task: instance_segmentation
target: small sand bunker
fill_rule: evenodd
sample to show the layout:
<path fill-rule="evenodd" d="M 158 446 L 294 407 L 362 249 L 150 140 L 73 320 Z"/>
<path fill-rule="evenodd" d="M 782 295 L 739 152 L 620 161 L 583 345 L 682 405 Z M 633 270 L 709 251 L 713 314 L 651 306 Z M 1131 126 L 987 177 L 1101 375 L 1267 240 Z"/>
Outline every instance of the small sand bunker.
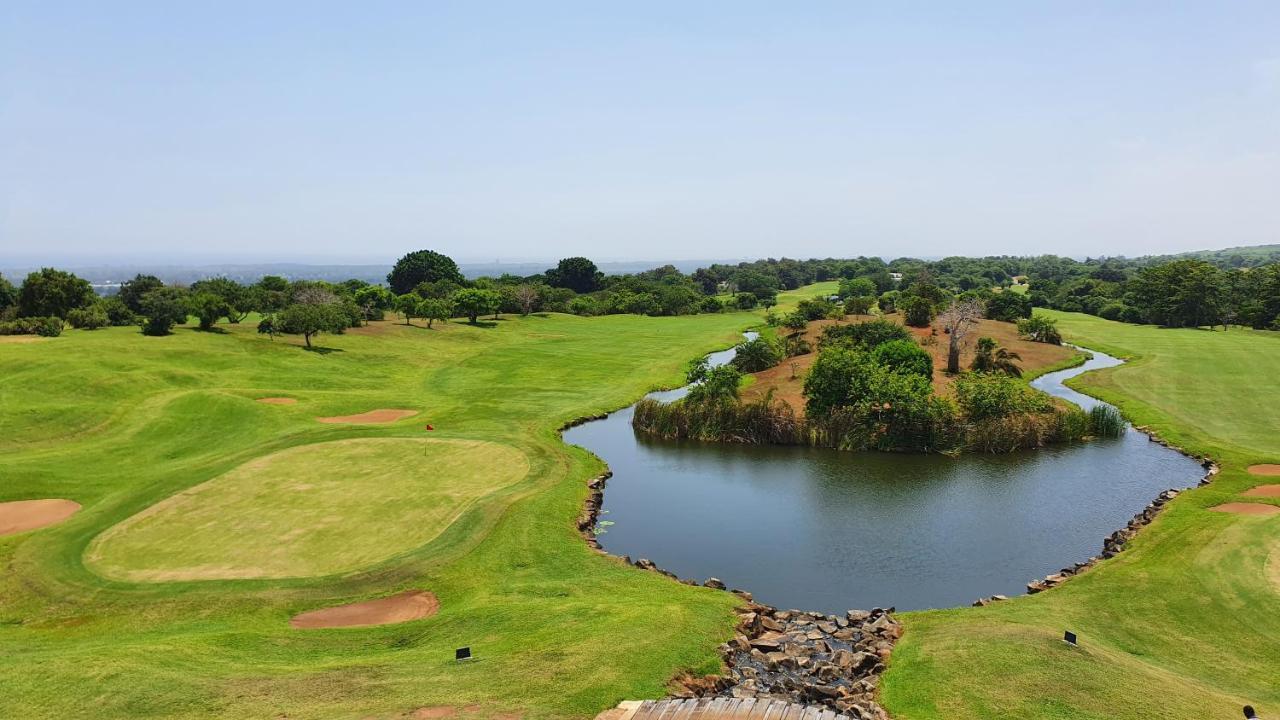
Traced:
<path fill-rule="evenodd" d="M 4 502 L 0 502 L 0 536 L 15 534 L 49 526 L 65 520 L 81 508 L 81 504 L 65 499 L 38 499 Z"/>
<path fill-rule="evenodd" d="M 289 397 L 265 397 L 263 398 L 258 398 L 256 401 L 260 403 L 272 405 L 292 405 L 298 403 L 297 399 Z"/>
<path fill-rule="evenodd" d="M 1260 476 L 1280 476 L 1280 464 L 1259 464 L 1248 467 L 1248 473 Z"/>
<path fill-rule="evenodd" d="M 291 619 L 290 623 L 293 628 L 308 629 L 371 626 L 405 622 L 431 616 L 437 612 L 439 605 L 437 597 L 429 591 L 412 590 L 384 598 L 321 609 L 302 613 Z"/>
<path fill-rule="evenodd" d="M 1250 503 L 1232 502 L 1219 505 L 1209 509 L 1214 511 L 1228 513 L 1250 515 L 1269 515 L 1280 514 L 1280 507 L 1261 503 Z"/>
<path fill-rule="evenodd" d="M 1257 486 L 1243 493 L 1244 496 L 1255 497 L 1280 498 L 1280 484 L 1270 484 Z"/>
<path fill-rule="evenodd" d="M 417 411 L 401 409 L 376 409 L 363 413 L 344 416 L 321 417 L 317 418 L 318 422 L 333 424 L 374 424 L 389 423 L 417 415 Z"/>

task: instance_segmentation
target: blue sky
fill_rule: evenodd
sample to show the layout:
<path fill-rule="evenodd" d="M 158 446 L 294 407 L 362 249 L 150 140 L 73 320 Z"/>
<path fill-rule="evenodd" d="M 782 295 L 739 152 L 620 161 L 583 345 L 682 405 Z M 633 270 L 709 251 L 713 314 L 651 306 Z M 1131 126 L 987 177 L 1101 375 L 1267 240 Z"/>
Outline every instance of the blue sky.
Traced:
<path fill-rule="evenodd" d="M 549 259 L 576 253 L 606 259 L 1022 253 L 1131 254 L 1280 242 L 1280 2 L 812 3 L 287 3 L 7 2 L 0 7 L 0 259 L 389 260 L 411 248 L 434 247 L 463 260 Z"/>

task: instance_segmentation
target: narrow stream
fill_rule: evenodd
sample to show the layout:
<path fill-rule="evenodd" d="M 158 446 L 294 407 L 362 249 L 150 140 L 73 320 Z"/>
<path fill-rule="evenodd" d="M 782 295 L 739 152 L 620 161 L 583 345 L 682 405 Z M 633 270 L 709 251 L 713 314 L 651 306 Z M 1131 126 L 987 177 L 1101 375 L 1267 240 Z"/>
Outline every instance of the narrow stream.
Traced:
<path fill-rule="evenodd" d="M 1124 437 L 1003 455 L 946 456 L 840 452 L 828 449 L 667 441 L 638 436 L 631 427 L 632 407 L 565 431 L 565 441 L 584 447 L 604 459 L 615 474 L 606 487 L 600 541 L 611 554 L 645 557 L 684 578 L 717 577 L 769 604 L 833 613 L 878 606 L 914 609 L 958 606 L 991 594 L 1021 595 L 1027 582 L 1099 553 L 1104 536 L 1121 527 L 1163 489 L 1193 487 L 1204 474 L 1198 463 L 1130 428 Z M 1094 357 L 1082 366 L 1041 376 L 1033 386 L 1087 408 L 1101 402 L 1065 387 L 1063 381 L 1087 371 L 1122 364 L 1117 358 L 1091 351 Z M 733 350 L 708 355 L 713 365 L 730 361 Z M 649 395 L 667 402 L 683 395 L 682 389 Z"/>

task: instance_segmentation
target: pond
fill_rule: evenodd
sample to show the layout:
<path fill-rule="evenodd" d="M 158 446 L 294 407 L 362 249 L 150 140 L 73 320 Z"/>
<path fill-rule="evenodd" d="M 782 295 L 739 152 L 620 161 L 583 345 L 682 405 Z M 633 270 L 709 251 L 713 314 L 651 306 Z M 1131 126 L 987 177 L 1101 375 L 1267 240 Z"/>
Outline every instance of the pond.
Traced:
<path fill-rule="evenodd" d="M 842 452 L 829 449 L 669 441 L 638 436 L 631 427 L 632 407 L 565 431 L 565 441 L 586 448 L 606 461 L 614 474 L 605 490 L 599 541 L 610 554 L 647 558 L 682 578 L 720 578 L 730 586 L 751 591 L 759 601 L 780 607 L 840 613 L 848 609 L 895 606 L 901 610 L 959 606 L 993 594 L 1017 595 L 1027 583 L 1099 553 L 1104 536 L 1122 527 L 1163 489 L 1193 487 L 1204 474 L 1199 464 L 1129 428 L 1123 437 L 1003 455 L 948 456 Z M 1082 367 L 1046 374 L 1032 383 L 1038 388 L 1089 408 L 1098 401 L 1064 387 L 1063 379 L 1122 361 L 1095 351 Z M 732 350 L 708 356 L 714 365 L 732 359 Z M 650 395 L 668 401 L 684 393 L 680 389 Z"/>

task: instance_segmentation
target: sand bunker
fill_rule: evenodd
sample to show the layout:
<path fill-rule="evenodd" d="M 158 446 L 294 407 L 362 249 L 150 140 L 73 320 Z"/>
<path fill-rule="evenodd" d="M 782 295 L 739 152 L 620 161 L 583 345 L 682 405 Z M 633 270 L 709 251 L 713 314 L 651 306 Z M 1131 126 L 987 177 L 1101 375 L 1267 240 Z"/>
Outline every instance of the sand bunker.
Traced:
<path fill-rule="evenodd" d="M 1280 476 L 1280 464 L 1260 464 L 1247 467 L 1250 474 L 1261 476 Z"/>
<path fill-rule="evenodd" d="M 298 403 L 297 399 L 288 397 L 265 397 L 263 398 L 258 398 L 256 401 L 260 403 L 272 405 L 292 405 Z"/>
<path fill-rule="evenodd" d="M 318 422 L 333 424 L 377 424 L 394 422 L 418 414 L 417 411 L 401 409 L 376 409 L 363 413 L 344 416 L 321 417 L 317 418 Z"/>
<path fill-rule="evenodd" d="M 1210 509 L 1214 511 L 1237 514 L 1254 515 L 1269 515 L 1280 514 L 1280 507 L 1272 505 L 1257 503 L 1248 503 L 1232 502 L 1216 506 Z"/>
<path fill-rule="evenodd" d="M 1257 486 L 1243 493 L 1244 496 L 1255 497 L 1280 498 L 1280 484 L 1270 484 Z"/>
<path fill-rule="evenodd" d="M 65 520 L 81 508 L 81 504 L 65 499 L 37 499 L 6 502 L 0 502 L 0 536 L 14 534 L 49 526 Z"/>
<path fill-rule="evenodd" d="M 431 591 L 411 590 L 390 597 L 327 608 L 302 613 L 291 619 L 290 623 L 293 628 L 307 629 L 372 626 L 405 622 L 434 615 L 439 607 L 438 599 Z"/>

